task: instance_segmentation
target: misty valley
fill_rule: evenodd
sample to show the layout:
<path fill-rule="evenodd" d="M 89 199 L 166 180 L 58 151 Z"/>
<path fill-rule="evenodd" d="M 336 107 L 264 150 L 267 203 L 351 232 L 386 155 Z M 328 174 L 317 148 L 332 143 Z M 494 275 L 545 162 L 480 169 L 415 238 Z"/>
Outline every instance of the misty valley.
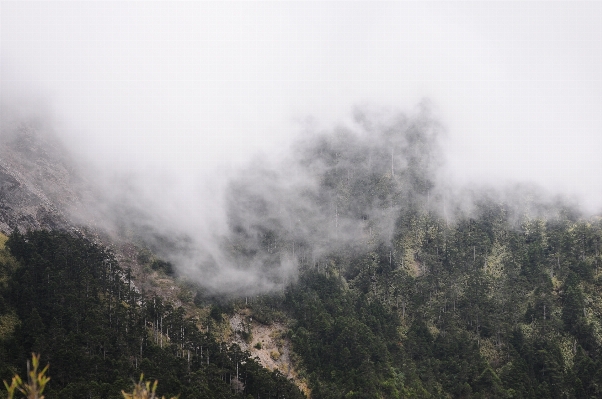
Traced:
<path fill-rule="evenodd" d="M 159 209 L 139 186 L 105 181 L 75 158 L 47 126 L 26 119 L 3 124 L 0 141 L 0 379 L 10 382 L 15 374 L 26 376 L 31 353 L 40 354 L 40 366 L 49 365 L 46 398 L 122 398 L 143 375 L 145 380 L 158 381 L 157 395 L 183 398 L 602 398 L 602 218 L 582 210 L 574 201 L 519 182 L 504 186 L 454 185 L 446 177 L 446 163 L 441 139 L 445 131 L 426 101 L 410 113 L 392 112 L 385 115 L 357 108 L 349 125 L 305 132 L 280 158 L 258 158 L 229 175 L 220 204 L 224 219 L 216 231 L 187 224 L 187 213 L 156 214 Z M 169 189 L 159 199 L 169 201 Z"/>

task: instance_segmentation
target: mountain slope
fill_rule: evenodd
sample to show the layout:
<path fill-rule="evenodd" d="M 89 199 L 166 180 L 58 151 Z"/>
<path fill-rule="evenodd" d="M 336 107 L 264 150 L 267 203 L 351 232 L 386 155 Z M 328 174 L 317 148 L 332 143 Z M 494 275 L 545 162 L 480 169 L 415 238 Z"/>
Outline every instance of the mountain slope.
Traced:
<path fill-rule="evenodd" d="M 165 319 L 174 318 L 202 336 L 188 339 L 197 359 L 205 359 L 195 351 L 205 345 L 222 354 L 218 369 L 198 369 L 218 385 L 228 379 L 230 394 L 250 393 L 261 382 L 254 395 L 281 397 L 285 388 L 294 396 L 302 394 L 285 381 L 290 376 L 314 398 L 569 398 L 602 397 L 602 219 L 584 217 L 576 206 L 525 184 L 499 189 L 477 187 L 453 188 L 442 182 L 438 123 L 426 109 L 413 116 L 398 115 L 384 122 L 357 114 L 358 132 L 345 128 L 310 135 L 293 147 L 292 155 L 283 164 L 254 163 L 226 185 L 227 233 L 212 244 L 219 256 L 205 264 L 195 257 L 194 242 L 184 234 L 151 241 L 177 260 L 191 254 L 189 280 L 173 280 L 180 265 L 157 258 L 142 239 L 133 244 L 126 239 L 137 237 L 135 228 L 160 220 L 139 213 L 135 225 L 126 225 L 115 246 L 119 262 L 95 265 L 101 271 L 111 264 L 128 273 L 109 281 L 115 285 L 99 319 L 110 321 L 106 336 L 114 337 L 114 342 L 96 345 L 97 357 L 105 348 L 119 345 L 123 320 L 135 320 L 143 330 L 119 351 L 130 355 L 130 366 L 119 369 L 128 376 L 140 342 L 155 351 L 145 366 L 167 382 L 168 392 L 192 394 L 180 379 L 191 372 L 183 362 L 184 348 L 171 341 L 175 331 L 164 329 L 156 305 Z M 25 240 L 15 231 L 8 246 L 19 262 L 3 257 L 3 281 L 15 281 L 22 291 L 16 298 L 9 289 L 3 297 L 2 332 L 4 339 L 23 340 L 21 348 L 45 348 L 69 369 L 57 347 L 16 331 L 26 325 L 38 332 L 39 318 L 61 330 L 61 319 L 43 320 L 57 309 L 33 314 L 31 302 L 39 294 L 26 288 L 35 283 L 45 295 L 52 279 L 46 269 L 52 264 L 59 268 L 69 264 L 43 245 L 33 258 L 18 255 L 29 247 L 28 240 L 85 239 L 76 231 L 58 234 L 71 226 L 62 210 L 80 202 L 78 181 L 72 171 L 25 130 L 8 142 L 2 163 L 3 223 L 13 229 L 48 227 L 55 231 L 30 233 Z M 175 356 L 173 376 L 151 366 L 165 342 Z M 77 309 L 83 303 L 80 293 L 54 299 L 58 304 Z M 244 360 L 252 369 L 241 384 L 239 356 L 257 356 L 259 361 Z M 258 363 L 282 371 L 268 376 Z M 144 293 L 142 305 L 124 299 Z M 114 376 L 103 378 L 115 388 L 121 383 Z M 24 351 L 10 355 L 24 360 Z M 139 308 L 142 313 L 128 314 L 127 310 Z M 129 285 L 122 292 L 118 280 Z M 140 324 L 141 314 L 152 316 Z M 184 322 L 184 314 L 197 317 Z M 50 179 L 40 178 L 47 169 Z M 18 274 L 29 267 L 34 272 Z"/>
<path fill-rule="evenodd" d="M 23 230 L 44 228 L 63 229 L 69 226 L 65 211 L 67 207 L 73 205 L 81 195 L 83 187 L 71 166 L 67 152 L 62 147 L 59 141 L 27 124 L 21 124 L 9 128 L 5 126 L 0 137 L 0 230 L 8 232 L 18 227 Z"/>
<path fill-rule="evenodd" d="M 42 353 L 42 362 L 50 362 L 52 381 L 46 391 L 48 397 L 77 398 L 83 397 L 116 398 L 142 373 L 148 378 L 160 380 L 159 393 L 187 398 L 236 398 L 242 396 L 280 398 L 303 398 L 302 393 L 281 374 L 264 369 L 238 346 L 217 342 L 209 332 L 202 333 L 195 324 L 199 321 L 186 317 L 183 308 L 177 308 L 157 297 L 143 297 L 132 288 L 130 271 L 122 269 L 108 250 L 83 238 L 60 232 L 36 231 L 24 235 L 14 232 L 0 251 L 0 274 L 3 283 L 0 287 L 0 368 L 1 378 L 8 379 L 23 365 L 31 352 Z"/>

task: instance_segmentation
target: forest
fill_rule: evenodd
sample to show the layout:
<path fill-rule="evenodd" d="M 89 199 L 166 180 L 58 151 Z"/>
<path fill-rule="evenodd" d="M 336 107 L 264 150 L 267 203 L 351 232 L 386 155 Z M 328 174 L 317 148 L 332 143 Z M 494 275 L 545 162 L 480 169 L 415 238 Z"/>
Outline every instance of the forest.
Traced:
<path fill-rule="evenodd" d="M 319 262 L 303 265 L 299 280 L 280 293 L 264 296 L 263 318 L 257 305 L 257 318 L 268 324 L 279 318 L 287 324 L 300 370 L 309 383 L 312 398 L 581 398 L 601 396 L 602 371 L 600 317 L 602 310 L 600 258 L 602 222 L 577 219 L 567 209 L 562 220 L 523 219 L 517 227 L 503 207 L 483 202 L 473 217 L 450 226 L 433 214 L 417 212 L 397 221 L 394 247 L 379 246 L 361 255 L 322 257 Z M 0 370 L 4 381 L 22 371 L 31 352 L 42 353 L 42 361 L 51 364 L 47 398 L 117 398 L 141 374 L 159 380 L 159 393 L 187 398 L 265 398 L 304 397 L 297 387 L 278 372 L 268 372 L 235 345 L 219 342 L 184 315 L 184 311 L 158 298 L 143 298 L 107 249 L 67 233 L 40 231 L 23 234 L 12 232 L 1 252 L 0 341 Z M 245 306 L 235 299 L 228 306 L 214 304 L 213 316 Z"/>
<path fill-rule="evenodd" d="M 52 378 L 44 393 L 47 398 L 122 398 L 121 390 L 131 391 L 133 381 L 138 381 L 141 374 L 150 380 L 159 380 L 157 394 L 184 398 L 236 398 L 240 397 L 283 398 L 303 398 L 298 388 L 278 372 L 269 372 L 237 346 L 216 341 L 210 333 L 199 329 L 196 322 L 185 317 L 183 308 L 176 308 L 157 297 L 145 298 L 134 289 L 128 270 L 123 270 L 108 250 L 83 238 L 60 232 L 36 231 L 22 234 L 15 230 L 10 236 L 0 252 L 0 378 L 8 382 L 15 373 L 25 376 L 25 365 L 32 352 L 41 354 L 41 365 L 50 364 L 48 375 Z"/>
<path fill-rule="evenodd" d="M 316 397 L 333 398 L 347 397 L 536 398 L 578 398 L 601 397 L 602 370 L 600 317 L 602 313 L 601 281 L 599 268 L 602 223 L 566 219 L 553 221 L 525 220 L 517 227 L 510 225 L 502 208 L 483 204 L 475 218 L 463 221 L 450 229 L 442 220 L 427 214 L 417 214 L 399 223 L 398 230 L 413 224 L 417 230 L 409 237 L 399 234 L 396 240 L 397 250 L 381 247 L 359 257 L 327 259 L 318 272 L 317 267 L 306 271 L 297 285 L 286 291 L 285 306 L 295 320 L 291 333 L 295 349 L 301 356 Z"/>
<path fill-rule="evenodd" d="M 601 266 L 602 219 L 583 214 L 576 203 L 527 184 L 454 187 L 443 178 L 445 170 L 440 139 L 442 128 L 427 106 L 415 115 L 396 115 L 387 120 L 360 113 L 354 116 L 360 128 L 320 132 L 297 145 L 295 155 L 288 164 L 264 174 L 264 181 L 247 177 L 259 175 L 260 167 L 233 183 L 230 212 L 232 253 L 250 264 L 259 259 L 266 274 L 279 269 L 292 256 L 300 274 L 293 283 L 281 278 L 286 287 L 272 302 L 288 318 L 292 343 L 315 398 L 579 398 L 602 397 L 602 324 Z"/>
<path fill-rule="evenodd" d="M 481 187 L 453 188 L 442 183 L 438 122 L 425 110 L 414 116 L 397 115 L 385 124 L 358 113 L 355 121 L 364 129 L 359 134 L 344 128 L 316 134 L 297 144 L 293 156 L 281 165 L 254 164 L 229 183 L 226 195 L 228 233 L 219 244 L 220 261 L 229 263 L 225 270 L 216 262 L 198 266 L 204 273 L 230 271 L 262 283 L 261 288 L 233 284 L 237 291 L 212 284 L 211 276 L 196 280 L 166 259 L 153 255 L 152 269 L 195 288 L 189 305 L 209 309 L 205 320 L 188 317 L 185 309 L 160 297 L 139 292 L 130 269 L 120 264 L 110 250 L 74 230 L 14 231 L 0 240 L 0 379 L 9 380 L 17 373 L 22 375 L 32 352 L 41 354 L 41 365 L 50 364 L 47 398 L 119 398 L 140 376 L 159 381 L 158 394 L 186 398 L 302 398 L 307 395 L 281 372 L 268 370 L 239 346 L 213 333 L 219 324 L 243 310 L 258 323 L 283 325 L 293 353 L 291 361 L 311 398 L 602 398 L 602 256 L 602 218 L 582 214 L 577 205 L 524 184 L 498 189 Z"/>

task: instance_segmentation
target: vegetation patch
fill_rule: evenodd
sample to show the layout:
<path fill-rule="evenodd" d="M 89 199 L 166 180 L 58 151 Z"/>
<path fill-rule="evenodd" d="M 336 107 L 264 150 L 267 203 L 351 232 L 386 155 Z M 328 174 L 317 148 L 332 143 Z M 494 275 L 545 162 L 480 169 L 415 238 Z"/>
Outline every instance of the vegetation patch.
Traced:
<path fill-rule="evenodd" d="M 3 250 L 5 248 L 5 244 L 8 239 L 8 236 L 4 235 L 1 231 L 0 234 L 0 250 Z"/>
<path fill-rule="evenodd" d="M 0 315 L 0 340 L 5 340 L 9 338 L 14 334 L 15 330 L 20 324 L 20 320 L 13 312 Z"/>

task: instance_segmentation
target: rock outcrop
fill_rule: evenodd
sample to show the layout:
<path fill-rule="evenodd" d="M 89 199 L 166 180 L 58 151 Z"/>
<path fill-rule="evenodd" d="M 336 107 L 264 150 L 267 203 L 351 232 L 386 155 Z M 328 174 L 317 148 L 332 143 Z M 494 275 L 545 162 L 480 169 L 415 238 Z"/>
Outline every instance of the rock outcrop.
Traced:
<path fill-rule="evenodd" d="M 21 123 L 13 126 L 4 126 L 0 132 L 0 231 L 9 232 L 16 228 L 21 230 L 45 228 L 52 229 L 69 229 L 71 225 L 66 215 L 66 210 L 81 199 L 77 191 L 83 185 L 73 165 L 68 152 L 52 134 L 32 125 Z"/>

